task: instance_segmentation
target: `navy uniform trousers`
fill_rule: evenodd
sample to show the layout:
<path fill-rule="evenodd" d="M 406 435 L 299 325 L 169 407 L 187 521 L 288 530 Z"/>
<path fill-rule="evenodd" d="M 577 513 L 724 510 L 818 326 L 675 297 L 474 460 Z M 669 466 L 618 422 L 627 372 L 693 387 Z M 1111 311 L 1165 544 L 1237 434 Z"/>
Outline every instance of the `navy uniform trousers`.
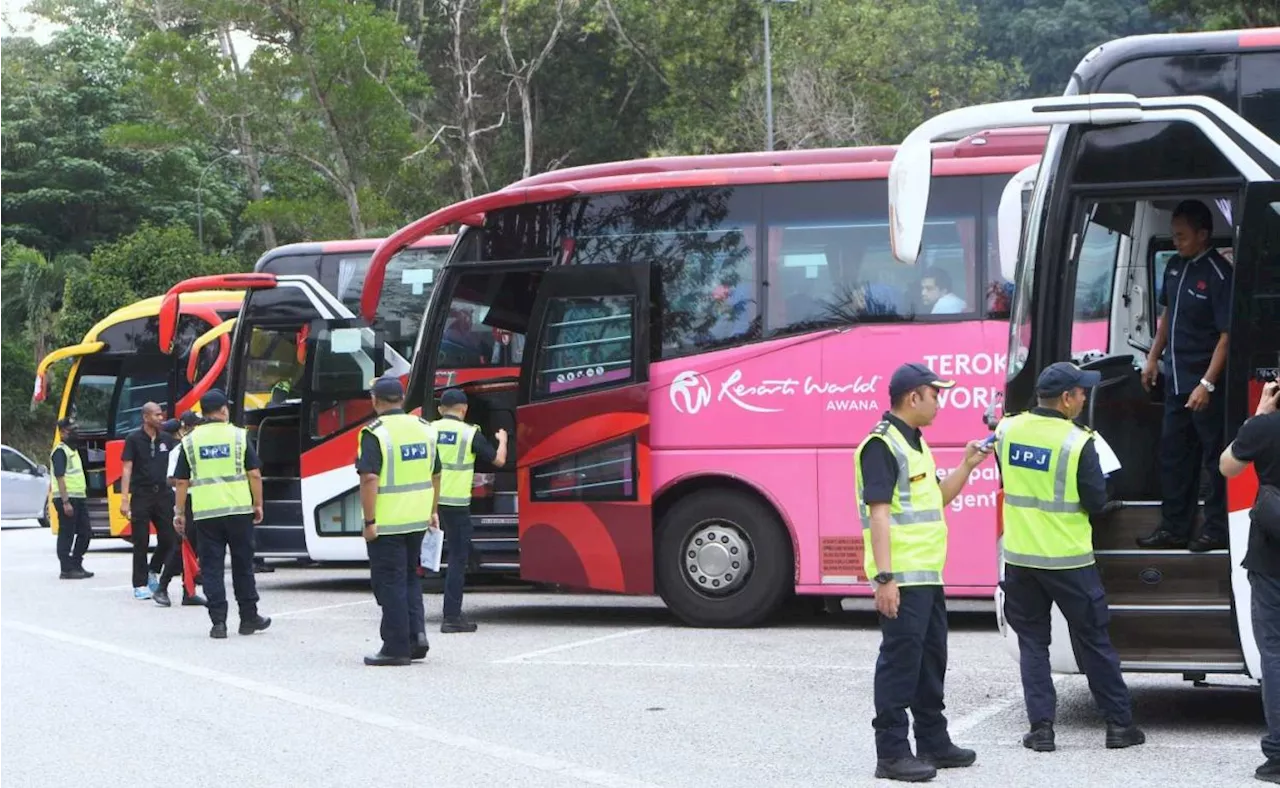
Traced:
<path fill-rule="evenodd" d="M 1095 565 L 1076 569 L 1058 570 L 1035 569 L 1006 564 L 1005 578 L 1000 584 L 1005 593 L 1004 613 L 1007 622 L 1019 638 L 1020 672 L 1028 718 L 1031 724 L 1055 721 L 1056 693 L 1051 676 L 1049 649 L 1051 642 L 1051 608 L 1055 603 L 1068 623 L 1073 648 L 1097 705 L 1107 722 L 1126 727 L 1132 724 L 1131 697 L 1121 674 L 1119 657 L 1108 636 L 1109 612 L 1100 575 Z"/>
<path fill-rule="evenodd" d="M 900 587 L 900 603 L 897 619 L 879 617 L 882 639 L 874 680 L 874 702 L 876 715 L 873 721 L 878 759 L 893 759 L 912 755 L 908 737 L 908 707 L 913 718 L 918 755 L 944 751 L 951 746 L 944 710 L 944 683 L 947 661 L 948 626 L 944 592 L 942 585 Z"/>

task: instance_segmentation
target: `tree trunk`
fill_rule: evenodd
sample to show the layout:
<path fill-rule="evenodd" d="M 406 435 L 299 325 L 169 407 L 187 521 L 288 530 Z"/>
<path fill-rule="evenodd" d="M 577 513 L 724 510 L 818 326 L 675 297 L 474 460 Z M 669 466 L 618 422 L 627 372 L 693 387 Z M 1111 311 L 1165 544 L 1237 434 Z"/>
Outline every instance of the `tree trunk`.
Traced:
<path fill-rule="evenodd" d="M 264 198 L 259 161 L 251 133 L 243 116 L 239 122 L 236 136 L 243 154 L 240 158 L 249 181 L 250 197 L 253 202 L 261 202 Z M 239 83 L 241 71 L 229 33 L 229 28 L 224 25 L 219 28 L 218 38 L 223 57 L 229 61 L 237 83 Z M 263 220 L 259 225 L 264 245 L 269 249 L 277 246 L 277 238 L 271 221 Z"/>

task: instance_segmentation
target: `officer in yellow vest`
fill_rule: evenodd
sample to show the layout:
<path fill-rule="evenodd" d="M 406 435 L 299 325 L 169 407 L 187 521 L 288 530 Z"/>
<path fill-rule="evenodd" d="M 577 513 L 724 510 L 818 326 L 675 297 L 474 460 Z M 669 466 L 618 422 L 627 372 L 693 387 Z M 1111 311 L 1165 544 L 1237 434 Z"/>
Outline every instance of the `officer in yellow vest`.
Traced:
<path fill-rule="evenodd" d="M 427 530 L 438 526 L 436 491 L 440 484 L 440 461 L 436 451 L 436 436 L 430 422 L 403 411 L 404 388 L 399 378 L 389 376 L 375 380 L 371 388 L 372 404 L 379 417 L 362 430 L 356 468 L 360 476 L 360 493 L 373 591 L 382 611 L 381 630 L 382 646 L 376 654 L 364 657 L 366 666 L 406 666 L 426 657 L 429 647 L 425 629 L 425 614 L 419 570 L 422 541 Z"/>
<path fill-rule="evenodd" d="M 1048 366 L 1037 380 L 1038 408 L 1002 420 L 996 432 L 1003 487 L 1004 614 L 1007 622 L 1018 636 L 1024 698 L 1031 729 L 1023 738 L 1024 747 L 1039 752 L 1053 752 L 1056 696 L 1050 673 L 1051 611 L 1055 604 L 1065 619 L 1096 704 L 1106 718 L 1106 748 L 1120 748 L 1143 744 L 1146 735 L 1133 724 L 1130 695 L 1121 674 L 1119 657 L 1108 635 L 1109 612 L 1101 579 L 1094 561 L 1090 514 L 1101 512 L 1108 499 L 1093 432 L 1074 423 L 1086 404 L 1087 392 L 1100 382 L 1101 375 L 1064 361 Z"/>
<path fill-rule="evenodd" d="M 930 450 L 920 430 L 932 423 L 938 410 L 938 392 L 956 384 L 941 379 L 925 365 L 910 362 L 896 369 L 889 384 L 891 409 L 857 448 L 855 466 L 864 549 L 864 569 L 874 588 L 882 639 L 874 677 L 875 733 L 877 756 L 876 777 L 911 782 L 933 779 L 938 768 L 967 767 L 976 761 L 975 751 L 955 746 L 948 733 L 944 710 L 944 682 L 947 659 L 947 617 L 942 574 L 947 552 L 947 527 L 943 508 L 956 497 L 988 452 L 979 440 L 969 442 L 961 464 L 940 482 Z M 908 742 L 908 707 L 914 716 L 916 755 Z"/>
<path fill-rule="evenodd" d="M 437 436 L 437 443 L 442 466 L 439 511 L 448 547 L 448 561 L 444 591 L 442 633 L 475 632 L 478 626 L 461 614 L 461 606 L 472 533 L 472 523 L 470 509 L 475 462 L 479 460 L 500 468 L 505 465 L 507 450 L 507 432 L 501 428 L 495 432 L 498 446 L 494 448 L 477 426 L 465 422 L 468 405 L 465 393 L 458 389 L 449 389 L 442 393 L 439 404 L 441 418 L 433 423 Z"/>
<path fill-rule="evenodd" d="M 60 579 L 85 579 L 93 577 L 94 573 L 86 571 L 82 566 L 83 557 L 92 538 L 92 532 L 86 502 L 87 486 L 74 423 L 69 418 L 58 421 L 61 441 L 53 450 L 50 459 L 52 471 L 57 487 L 56 506 L 59 528 L 56 547 L 61 567 Z"/>
<path fill-rule="evenodd" d="M 228 611 L 224 575 L 226 555 L 230 550 L 233 588 L 239 611 L 239 635 L 250 635 L 268 628 L 272 620 L 258 613 L 258 596 L 253 569 L 253 526 L 263 520 L 261 463 L 244 430 L 229 423 L 228 401 L 224 393 L 215 389 L 206 393 L 200 401 L 204 421 L 181 440 L 182 456 L 177 460 L 173 476 L 176 491 L 174 521 L 177 532 L 184 536 L 188 527 L 198 528 L 198 556 L 209 615 L 213 625 L 209 636 L 220 640 L 227 637 L 226 619 Z M 193 523 L 187 524 L 185 515 L 188 490 L 190 490 Z"/>

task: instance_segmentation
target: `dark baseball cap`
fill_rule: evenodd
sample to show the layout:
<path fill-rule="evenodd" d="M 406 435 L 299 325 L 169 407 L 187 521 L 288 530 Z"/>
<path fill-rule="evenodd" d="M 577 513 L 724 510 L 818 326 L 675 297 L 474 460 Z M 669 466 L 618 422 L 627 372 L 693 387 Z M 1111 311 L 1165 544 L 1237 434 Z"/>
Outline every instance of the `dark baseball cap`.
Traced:
<path fill-rule="evenodd" d="M 403 385 L 399 378 L 394 376 L 385 376 L 375 380 L 371 387 L 371 393 L 376 397 L 383 400 L 398 400 L 403 398 L 405 394 Z"/>
<path fill-rule="evenodd" d="M 161 424 L 160 428 L 163 433 L 176 434 L 180 428 L 181 424 L 180 420 L 176 419 L 168 419 Z"/>
<path fill-rule="evenodd" d="M 929 385 L 937 389 L 948 389 L 955 386 L 955 381 L 942 379 L 926 365 L 917 363 L 907 363 L 897 368 L 892 375 L 889 386 L 889 392 L 891 400 L 924 385 Z"/>
<path fill-rule="evenodd" d="M 1036 390 L 1037 395 L 1041 397 L 1055 397 L 1079 387 L 1090 390 L 1101 382 L 1101 373 L 1094 371 L 1086 371 L 1069 362 L 1057 362 L 1047 367 L 1037 379 Z"/>
<path fill-rule="evenodd" d="M 76 424 L 73 418 L 68 417 L 59 420 L 56 425 L 60 428 L 74 428 Z"/>
<path fill-rule="evenodd" d="M 202 423 L 203 420 L 200 415 L 192 411 L 188 410 L 181 415 L 180 421 L 183 426 L 192 427 L 197 426 Z"/>
<path fill-rule="evenodd" d="M 442 393 L 439 404 L 443 407 L 450 407 L 467 404 L 467 398 L 465 394 L 461 389 L 451 388 Z"/>
<path fill-rule="evenodd" d="M 228 405 L 228 400 L 226 395 L 221 389 L 211 389 L 200 398 L 200 404 L 202 412 L 206 414 L 220 409 Z"/>

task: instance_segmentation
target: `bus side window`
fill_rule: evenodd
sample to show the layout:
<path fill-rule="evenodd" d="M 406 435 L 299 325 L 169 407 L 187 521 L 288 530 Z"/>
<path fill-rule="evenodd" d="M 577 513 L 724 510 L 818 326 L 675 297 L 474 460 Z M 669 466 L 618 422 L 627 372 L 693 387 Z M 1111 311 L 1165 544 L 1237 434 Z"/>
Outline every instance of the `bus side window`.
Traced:
<path fill-rule="evenodd" d="M 538 349 L 533 395 L 535 399 L 551 397 L 565 393 L 628 383 L 634 380 L 632 327 L 635 304 L 631 296 L 601 296 L 573 298 L 556 298 L 548 300 L 542 344 Z"/>

